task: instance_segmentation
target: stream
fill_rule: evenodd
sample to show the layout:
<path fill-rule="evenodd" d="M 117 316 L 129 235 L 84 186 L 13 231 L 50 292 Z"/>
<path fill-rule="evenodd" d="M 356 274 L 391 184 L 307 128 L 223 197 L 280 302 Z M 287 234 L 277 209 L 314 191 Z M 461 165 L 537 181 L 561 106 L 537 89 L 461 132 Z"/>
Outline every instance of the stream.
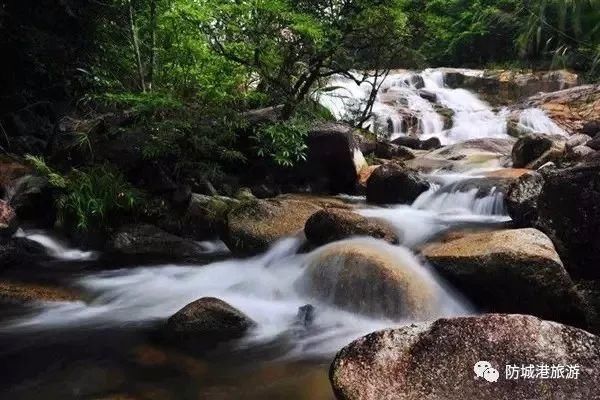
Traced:
<path fill-rule="evenodd" d="M 370 318 L 341 310 L 302 294 L 298 289 L 298 281 L 306 265 L 320 256 L 323 247 L 308 253 L 298 252 L 304 242 L 302 237 L 283 238 L 262 255 L 246 259 L 235 259 L 228 255 L 222 242 L 201 242 L 207 254 L 207 263 L 200 265 L 143 265 L 116 270 L 96 253 L 77 249 L 45 231 L 21 231 L 17 234 L 43 245 L 49 255 L 60 261 L 60 281 L 84 294 L 81 301 L 46 303 L 0 310 L 0 398 L 15 399 L 334 399 L 328 380 L 328 368 L 334 354 L 352 340 L 375 330 L 408 324 L 417 321 Z M 348 240 L 367 243 L 393 255 L 432 296 L 430 319 L 477 313 L 462 297 L 438 277 L 416 254 L 416 248 L 441 234 L 457 227 L 487 228 L 500 227 L 510 221 L 504 206 L 502 191 L 495 188 L 483 195 L 475 188 L 465 188 L 459 183 L 474 179 L 484 179 L 489 170 L 500 169 L 501 164 L 455 172 L 434 172 L 426 177 L 433 185 L 412 204 L 383 207 L 366 206 L 363 199 L 350 199 L 361 203 L 358 213 L 387 220 L 402 240 L 401 246 L 393 246 L 363 237 Z M 409 133 L 399 108 L 408 109 L 417 119 L 420 138 L 437 137 L 446 145 L 477 138 L 507 138 L 507 109 L 494 109 L 469 90 L 446 88 L 441 70 L 427 70 L 420 73 L 395 73 L 388 76 L 374 107 L 373 125 L 386 127 L 392 139 Z M 166 319 L 190 302 L 205 296 L 218 297 L 247 314 L 258 324 L 247 336 L 204 353 L 191 355 L 156 342 L 156 332 Z M 320 99 L 339 119 L 367 95 L 367 89 L 336 77 L 331 85 L 339 88 Z M 532 109 L 524 112 L 519 124 L 532 130 L 561 134 L 560 130 L 541 110 Z M 422 90 L 434 93 L 438 103 L 453 111 L 452 127 L 448 128 L 430 101 L 420 96 Z M 298 326 L 298 308 L 308 304 L 315 306 L 315 318 L 310 327 Z"/>

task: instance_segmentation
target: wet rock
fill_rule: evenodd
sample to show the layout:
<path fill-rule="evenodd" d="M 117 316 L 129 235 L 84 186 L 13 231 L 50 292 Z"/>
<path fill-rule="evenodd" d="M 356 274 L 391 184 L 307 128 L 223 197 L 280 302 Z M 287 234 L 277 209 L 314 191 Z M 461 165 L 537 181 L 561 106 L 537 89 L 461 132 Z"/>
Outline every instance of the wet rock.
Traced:
<path fill-rule="evenodd" d="M 596 151 L 599 151 L 600 149 L 600 137 L 597 137 L 587 142 L 587 147 L 588 147 Z"/>
<path fill-rule="evenodd" d="M 586 145 L 591 139 L 592 141 L 592 137 L 584 134 L 576 134 L 569 137 L 566 144 L 567 149 L 571 149 L 579 146 Z"/>
<path fill-rule="evenodd" d="M 25 221 L 35 221 L 37 225 L 52 226 L 56 218 L 56 211 L 53 205 L 53 190 L 47 179 L 42 177 L 31 175 L 25 175 L 15 181 L 9 200 L 10 204 L 15 210 L 20 220 Z"/>
<path fill-rule="evenodd" d="M 510 162 L 510 155 L 514 144 L 517 140 L 510 138 L 504 139 L 487 138 L 483 139 L 475 139 L 443 147 L 429 152 L 422 156 L 415 159 L 407 161 L 406 164 L 414 168 L 418 168 L 418 164 L 423 164 L 427 162 L 442 169 L 460 172 L 476 168 L 496 168 L 507 166 Z"/>
<path fill-rule="evenodd" d="M 348 210 L 338 209 L 324 209 L 313 214 L 307 221 L 304 230 L 307 240 L 315 246 L 321 246 L 329 243 L 356 236 L 369 236 L 378 239 L 384 240 L 391 244 L 399 244 L 399 239 L 397 233 L 384 221 L 371 218 L 367 218 Z"/>
<path fill-rule="evenodd" d="M 596 150 L 584 145 L 580 146 L 578 146 L 571 149 L 567 151 L 567 158 L 571 161 L 577 161 L 582 160 L 596 152 Z"/>
<path fill-rule="evenodd" d="M 592 120 L 594 121 L 585 122 L 581 130 L 582 133 L 589 136 L 594 137 L 600 134 L 600 120 Z"/>
<path fill-rule="evenodd" d="M 296 318 L 296 322 L 304 328 L 307 329 L 311 327 L 314 321 L 315 315 L 315 308 L 312 304 L 308 304 L 298 308 L 298 312 Z"/>
<path fill-rule="evenodd" d="M 17 216 L 14 210 L 6 201 L 0 200 L 0 237 L 9 237 L 14 234 L 18 226 L 17 221 Z"/>
<path fill-rule="evenodd" d="M 382 142 L 378 142 L 376 146 L 375 155 L 376 157 L 386 159 L 390 159 L 407 160 L 414 159 L 415 155 L 409 150 L 407 148 L 390 143 Z"/>
<path fill-rule="evenodd" d="M 600 278 L 600 162 L 585 162 L 573 167 L 564 169 L 553 169 L 544 171 L 544 184 L 537 200 L 537 215 L 534 226 L 543 231 L 551 237 L 571 273 L 575 276 L 595 278 Z"/>
<path fill-rule="evenodd" d="M 35 269 L 51 259 L 46 253 L 44 247 L 37 243 L 24 238 L 11 237 L 9 238 L 0 239 L 0 270 L 7 269 L 21 269 L 25 268 L 30 269 Z"/>
<path fill-rule="evenodd" d="M 565 155 L 566 147 L 566 139 L 561 137 L 555 137 L 543 134 L 532 134 L 522 137 L 516 142 L 512 150 L 512 159 L 514 168 L 521 168 L 536 169 L 549 162 L 554 162 L 558 161 Z"/>
<path fill-rule="evenodd" d="M 377 145 L 377 140 L 376 135 L 369 131 L 363 130 L 355 130 L 353 134 L 354 138 L 358 145 L 363 155 L 367 155 L 372 154 L 375 152 Z"/>
<path fill-rule="evenodd" d="M 381 166 L 379 165 L 371 165 L 362 169 L 359 174 L 359 177 L 357 190 L 358 194 L 366 194 L 366 189 L 368 180 L 375 170 Z"/>
<path fill-rule="evenodd" d="M 240 338 L 251 328 L 255 326 L 255 322 L 243 313 L 222 300 L 215 298 L 205 297 L 188 304 L 168 319 L 164 332 L 169 341 L 174 345 L 193 348 L 200 348 L 211 345 L 217 342 Z"/>
<path fill-rule="evenodd" d="M 279 239 L 293 235 L 303 230 L 306 222 L 311 215 L 323 208 L 307 201 L 284 199 L 258 200 L 244 202 L 232 209 L 227 216 L 227 224 L 222 238 L 232 252 L 244 255 L 252 255 L 259 254 L 265 251 Z"/>
<path fill-rule="evenodd" d="M 582 330 L 524 315 L 491 315 L 446 319 L 373 333 L 357 340 L 342 349 L 335 358 L 330 369 L 330 380 L 337 399 L 342 400 L 500 399 L 524 400 L 553 398 L 560 399 L 591 399 L 600 397 L 600 387 L 596 384 L 600 378 L 600 338 Z M 521 376 L 518 380 L 505 379 L 505 365 L 532 365 L 570 365 L 579 367 L 578 379 L 526 379 Z M 481 361 L 488 361 L 500 374 L 497 382 L 491 383 L 475 375 L 474 366 Z"/>
<path fill-rule="evenodd" d="M 438 138 L 434 137 L 424 140 L 412 137 L 407 136 L 403 136 L 395 139 L 391 142 L 393 144 L 406 147 L 417 150 L 432 150 L 437 149 L 441 147 L 441 143 Z"/>
<path fill-rule="evenodd" d="M 367 201 L 371 203 L 382 204 L 390 204 L 394 203 L 409 204 L 413 202 L 418 196 L 429 189 L 430 185 L 427 181 L 422 178 L 418 172 L 407 168 L 400 164 L 394 163 L 389 163 L 378 168 L 372 173 L 367 182 Z"/>
<path fill-rule="evenodd" d="M 169 233 L 149 224 L 134 224 L 120 227 L 109 240 L 106 247 L 106 252 L 112 257 L 124 262 L 134 262 L 139 263 L 140 261 L 153 262 L 175 261 L 184 262 L 193 262 L 201 259 L 203 250 L 201 246 L 191 240 L 187 240 Z"/>
<path fill-rule="evenodd" d="M 529 227 L 534 226 L 537 216 L 537 202 L 543 188 L 544 182 L 543 176 L 537 172 L 532 171 L 523 175 L 511 184 L 506 194 L 505 201 L 509 214 L 517 226 L 522 227 Z"/>
<path fill-rule="evenodd" d="M 374 317 L 385 317 L 395 319 L 407 317 L 421 319 L 432 315 L 437 302 L 435 289 L 423 282 L 421 267 L 413 256 L 405 249 L 387 245 L 380 241 L 362 239 L 333 243 L 311 254 L 312 258 L 305 271 L 297 283 L 297 289 L 302 293 L 346 310 Z"/>
<path fill-rule="evenodd" d="M 445 68 L 445 82 L 449 87 L 470 89 L 478 93 L 486 100 L 496 105 L 503 105 L 527 96 L 531 96 L 540 92 L 551 92 L 576 86 L 579 81 L 578 75 L 565 70 L 529 72 L 510 70 L 486 70 L 480 71 Z"/>
<path fill-rule="evenodd" d="M 79 300 L 79 296 L 74 291 L 70 289 L 44 284 L 36 284 L 12 281 L 0 280 L 0 303 L 20 304 L 32 302 L 53 302 L 74 301 Z"/>
<path fill-rule="evenodd" d="M 313 179 L 326 181 L 329 189 L 332 193 L 353 193 L 356 187 L 359 171 L 368 165 L 353 134 L 353 128 L 347 125 L 336 123 L 325 123 L 314 127 L 310 130 L 307 140 L 307 161 L 308 175 Z"/>
<path fill-rule="evenodd" d="M 433 244 L 424 248 L 422 254 L 441 276 L 455 287 L 479 308 L 488 312 L 515 313 L 531 314 L 544 318 L 581 326 L 586 325 L 586 308 L 583 300 L 577 291 L 550 239 L 540 231 L 533 229 L 522 229 L 518 230 L 506 230 L 471 234 L 440 244 Z"/>

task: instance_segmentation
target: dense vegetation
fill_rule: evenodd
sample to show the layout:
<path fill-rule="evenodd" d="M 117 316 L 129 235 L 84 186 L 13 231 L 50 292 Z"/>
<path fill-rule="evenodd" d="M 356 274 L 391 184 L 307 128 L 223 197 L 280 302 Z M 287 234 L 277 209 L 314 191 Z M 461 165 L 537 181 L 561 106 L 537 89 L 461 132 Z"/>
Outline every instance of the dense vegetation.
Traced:
<path fill-rule="evenodd" d="M 331 118 L 313 102 L 320 92 L 328 90 L 328 79 L 337 73 L 371 85 L 374 94 L 389 68 L 437 66 L 506 66 L 528 68 L 570 67 L 580 71 L 591 80 L 599 75 L 600 55 L 600 0 L 431 0 L 293 0 L 117 0 L 72 2 L 47 0 L 36 6 L 32 0 L 0 7 L 0 24 L 3 55 L 18 54 L 7 62 L 1 114 L 44 101 L 70 100 L 70 113 L 88 121 L 102 114 L 127 111 L 134 116 L 127 128 L 140 134 L 145 159 L 166 165 L 167 173 L 181 181 L 218 181 L 237 168 L 257 159 L 287 168 L 304 159 L 309 121 Z M 94 129 L 81 129 L 76 143 L 87 152 L 81 165 L 56 165 L 53 174 L 63 174 L 61 208 L 81 228 L 100 223 L 109 212 L 133 207 L 133 194 L 109 207 L 102 204 L 112 192 L 123 196 L 126 177 L 119 171 L 106 170 Z M 278 106 L 279 120 L 250 130 L 243 112 L 266 106 Z M 10 152 L 10 128 L 2 126 L 3 150 Z M 356 125 L 366 121 L 370 111 L 368 103 L 363 110 L 357 110 Z M 117 188 L 87 192 L 85 187 L 111 184 Z M 39 88 L 60 86 L 61 95 Z M 48 157 L 39 147 L 29 152 Z M 99 179 L 98 170 L 113 178 Z M 39 168 L 43 159 L 35 159 Z"/>

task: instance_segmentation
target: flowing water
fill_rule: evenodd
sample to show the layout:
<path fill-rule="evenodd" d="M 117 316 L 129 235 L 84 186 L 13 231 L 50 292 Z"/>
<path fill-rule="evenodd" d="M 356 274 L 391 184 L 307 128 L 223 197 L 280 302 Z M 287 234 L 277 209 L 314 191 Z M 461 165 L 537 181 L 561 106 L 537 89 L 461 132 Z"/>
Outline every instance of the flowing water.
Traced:
<path fill-rule="evenodd" d="M 382 132 L 392 140 L 401 136 L 418 136 L 424 139 L 435 136 L 439 138 L 443 144 L 450 144 L 477 138 L 509 138 L 507 129 L 509 114 L 507 108 L 495 109 L 469 90 L 458 88 L 450 88 L 445 85 L 444 69 L 429 69 L 421 72 L 403 71 L 390 74 L 382 85 L 373 108 L 374 115 L 370 126 L 373 131 Z M 337 77 L 330 82 L 330 90 L 320 95 L 319 100 L 326 107 L 339 119 L 351 118 L 370 95 L 371 86 L 368 82 L 358 86 L 349 78 Z M 540 109 L 533 108 L 522 111 L 517 125 L 526 131 L 556 134 L 566 134 Z M 466 75 L 482 75 L 483 71 L 459 70 Z M 445 123 L 444 118 L 448 118 L 451 114 L 449 123 Z"/>
<path fill-rule="evenodd" d="M 85 261 L 93 265 L 92 269 L 77 269 L 65 279 L 84 294 L 81 301 L 37 304 L 6 315 L 0 323 L 0 363 L 3 380 L 0 384 L 0 397 L 15 399 L 96 399 L 103 398 L 184 399 L 333 399 L 327 377 L 328 366 L 335 352 L 355 338 L 378 329 L 406 324 L 419 320 L 473 313 L 472 309 L 412 252 L 417 246 L 446 231 L 457 227 L 502 225 L 509 220 L 504 209 L 502 189 L 491 187 L 486 192 L 461 183 L 475 179 L 484 179 L 480 170 L 461 174 L 435 173 L 428 177 L 432 186 L 411 205 L 359 208 L 362 215 L 386 219 L 402 238 L 401 246 L 393 246 L 365 238 L 349 239 L 346 245 L 374 246 L 383 254 L 395 259 L 416 284 L 428 292 L 428 315 L 394 320 L 345 311 L 305 294 L 298 285 L 307 266 L 323 257 L 326 247 L 304 254 L 298 252 L 303 243 L 303 238 L 291 237 L 279 241 L 265 254 L 249 259 L 223 259 L 201 265 L 154 265 L 115 270 L 100 254 L 75 249 L 45 232 L 22 232 L 18 234 L 42 245 L 52 257 L 72 263 Z M 506 137 L 507 114 L 505 110 L 494 110 L 468 90 L 446 88 L 442 71 L 430 70 L 419 73 L 400 73 L 389 76 L 375 105 L 373 124 L 386 127 L 392 137 L 407 134 L 406 111 L 418 122 L 417 133 L 423 137 L 438 136 L 447 144 L 480 137 Z M 168 317 L 190 302 L 205 296 L 218 297 L 238 308 L 258 323 L 246 337 L 201 354 L 187 354 L 159 343 L 154 339 L 157 330 Z M 340 119 L 365 96 L 365 90 L 339 78 L 332 85 L 341 87 L 323 100 Z M 520 123 L 535 130 L 548 123 L 543 112 L 530 111 Z M 315 308 L 315 319 L 309 327 L 299 326 L 297 317 L 299 308 L 309 303 Z M 433 103 L 421 96 L 423 89 L 435 96 L 437 105 L 452 110 L 452 126 L 447 125 Z M 222 242 L 202 242 L 206 253 L 224 255 Z M 362 199 L 346 198 L 350 203 L 360 203 Z"/>

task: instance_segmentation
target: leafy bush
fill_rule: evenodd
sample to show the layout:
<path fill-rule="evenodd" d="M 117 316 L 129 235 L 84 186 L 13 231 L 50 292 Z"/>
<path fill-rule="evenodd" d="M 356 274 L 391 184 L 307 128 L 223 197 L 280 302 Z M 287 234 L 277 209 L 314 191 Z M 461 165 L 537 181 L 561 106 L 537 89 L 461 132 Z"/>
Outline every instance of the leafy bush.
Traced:
<path fill-rule="evenodd" d="M 108 229 L 114 221 L 125 214 L 131 213 L 141 203 L 142 197 L 141 193 L 129 185 L 121 173 L 106 165 L 97 166 L 82 170 L 73 169 L 68 173 L 63 175 L 51 169 L 41 157 L 27 156 L 27 160 L 32 163 L 34 167 L 39 173 L 48 177 L 50 182 L 60 193 L 56 201 L 59 223 L 84 231 L 99 229 L 104 230 Z"/>
<path fill-rule="evenodd" d="M 307 121 L 300 118 L 294 118 L 285 121 L 267 125 L 261 128 L 256 132 L 255 139 L 258 144 L 257 152 L 259 156 L 272 158 L 278 164 L 282 166 L 293 166 L 295 163 L 306 159 L 306 151 L 307 147 L 305 141 L 308 134 L 309 125 Z"/>

